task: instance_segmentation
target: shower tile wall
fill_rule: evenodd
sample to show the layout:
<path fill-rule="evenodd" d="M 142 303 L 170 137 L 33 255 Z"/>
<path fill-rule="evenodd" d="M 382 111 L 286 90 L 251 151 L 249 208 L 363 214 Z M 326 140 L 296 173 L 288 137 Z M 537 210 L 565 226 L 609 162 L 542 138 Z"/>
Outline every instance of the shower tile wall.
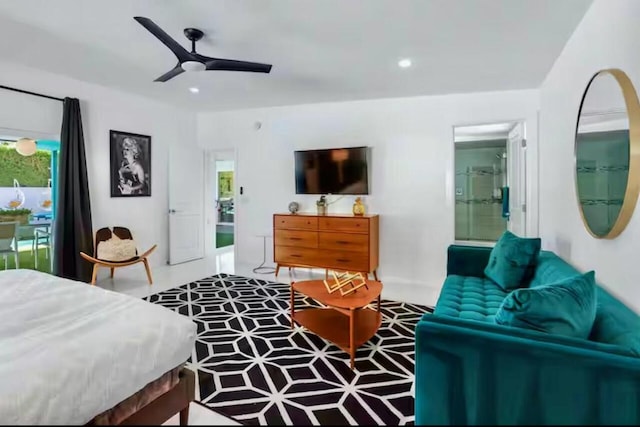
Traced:
<path fill-rule="evenodd" d="M 493 241 L 497 240 L 506 228 L 507 222 L 502 216 L 502 205 L 501 188 L 504 184 L 504 163 L 502 156 L 506 149 L 506 142 L 500 147 L 474 147 L 469 144 L 456 144 L 455 155 L 455 168 L 456 172 L 455 183 L 456 199 L 455 212 L 455 240 Z"/>

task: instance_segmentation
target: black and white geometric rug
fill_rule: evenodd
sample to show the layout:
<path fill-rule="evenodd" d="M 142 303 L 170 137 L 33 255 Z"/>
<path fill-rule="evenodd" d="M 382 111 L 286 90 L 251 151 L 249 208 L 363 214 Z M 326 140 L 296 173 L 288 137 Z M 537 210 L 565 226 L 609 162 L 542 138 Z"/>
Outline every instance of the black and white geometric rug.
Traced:
<path fill-rule="evenodd" d="M 414 326 L 423 314 L 433 310 L 425 306 L 382 300 L 381 308 L 383 316 L 382 326 L 374 337 L 357 350 L 355 370 L 349 369 L 349 356 L 337 347 L 298 326 L 291 330 L 289 312 L 290 285 L 223 274 L 190 283 L 146 298 L 150 302 L 161 304 L 191 318 L 198 326 L 197 346 L 189 366 L 198 373 L 199 401 L 215 411 L 248 425 L 412 425 L 414 420 Z M 296 309 L 319 304 L 301 295 L 296 297 Z"/>

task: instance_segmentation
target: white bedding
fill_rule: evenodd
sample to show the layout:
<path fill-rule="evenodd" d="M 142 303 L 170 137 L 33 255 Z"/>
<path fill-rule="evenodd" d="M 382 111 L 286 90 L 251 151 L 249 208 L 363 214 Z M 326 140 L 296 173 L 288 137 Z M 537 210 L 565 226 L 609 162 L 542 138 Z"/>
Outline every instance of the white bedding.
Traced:
<path fill-rule="evenodd" d="M 100 413 L 114 406 L 166 372 L 185 362 L 191 354 L 196 336 L 196 325 L 189 319 L 161 306 L 85 284 L 30 270 L 12 270 L 0 272 L 0 424 L 84 424 Z"/>

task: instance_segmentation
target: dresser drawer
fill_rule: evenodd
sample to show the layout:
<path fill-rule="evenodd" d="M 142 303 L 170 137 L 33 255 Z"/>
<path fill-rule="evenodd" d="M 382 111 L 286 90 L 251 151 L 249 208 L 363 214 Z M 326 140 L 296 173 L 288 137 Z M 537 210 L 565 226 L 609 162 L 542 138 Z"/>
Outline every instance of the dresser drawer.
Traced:
<path fill-rule="evenodd" d="M 321 217 L 317 219 L 320 231 L 338 231 L 353 232 L 368 233 L 369 220 L 365 218 L 347 217 L 348 218 L 334 217 Z"/>
<path fill-rule="evenodd" d="M 322 249 L 326 249 L 350 251 L 361 252 L 367 253 L 369 249 L 369 235 L 367 234 L 344 233 L 324 232 L 320 232 L 319 235 L 318 247 Z"/>
<path fill-rule="evenodd" d="M 278 246 L 301 247 L 306 248 L 318 248 L 318 232 L 314 231 L 286 230 L 284 229 L 275 229 L 275 245 Z"/>
<path fill-rule="evenodd" d="M 274 259 L 275 263 L 288 264 L 296 264 L 309 266 L 320 265 L 317 249 L 282 246 L 275 246 Z"/>
<path fill-rule="evenodd" d="M 319 255 L 322 263 L 321 265 L 339 270 L 354 272 L 369 272 L 368 255 L 369 254 L 365 253 L 329 250 L 320 250 Z"/>
<path fill-rule="evenodd" d="M 289 229 L 312 230 L 317 230 L 318 226 L 318 218 L 316 217 L 301 216 L 289 215 L 275 215 L 274 220 L 274 227 L 277 229 Z"/>

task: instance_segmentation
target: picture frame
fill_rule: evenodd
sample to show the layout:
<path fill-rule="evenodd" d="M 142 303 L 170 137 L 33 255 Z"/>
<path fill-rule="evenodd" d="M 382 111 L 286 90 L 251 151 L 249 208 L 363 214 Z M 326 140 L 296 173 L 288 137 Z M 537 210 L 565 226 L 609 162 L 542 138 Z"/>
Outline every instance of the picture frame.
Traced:
<path fill-rule="evenodd" d="M 110 169 L 111 197 L 151 197 L 151 136 L 115 130 L 110 130 Z"/>

